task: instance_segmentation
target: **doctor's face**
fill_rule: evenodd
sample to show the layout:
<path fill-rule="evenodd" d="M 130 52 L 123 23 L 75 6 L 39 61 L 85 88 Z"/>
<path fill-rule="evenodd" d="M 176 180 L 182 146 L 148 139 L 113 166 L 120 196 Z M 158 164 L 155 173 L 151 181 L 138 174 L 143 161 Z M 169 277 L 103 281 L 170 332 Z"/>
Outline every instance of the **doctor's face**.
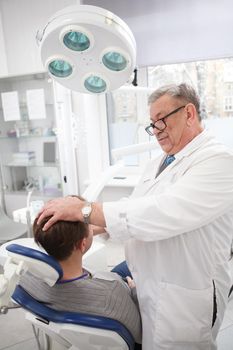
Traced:
<path fill-rule="evenodd" d="M 150 118 L 152 124 L 158 125 L 157 121 L 163 118 L 164 128 L 159 127 L 162 131 L 154 127 L 153 132 L 161 147 L 166 154 L 175 154 L 178 152 L 190 141 L 189 136 L 189 131 L 187 127 L 187 116 L 186 103 L 183 101 L 168 95 L 164 95 L 150 105 Z"/>

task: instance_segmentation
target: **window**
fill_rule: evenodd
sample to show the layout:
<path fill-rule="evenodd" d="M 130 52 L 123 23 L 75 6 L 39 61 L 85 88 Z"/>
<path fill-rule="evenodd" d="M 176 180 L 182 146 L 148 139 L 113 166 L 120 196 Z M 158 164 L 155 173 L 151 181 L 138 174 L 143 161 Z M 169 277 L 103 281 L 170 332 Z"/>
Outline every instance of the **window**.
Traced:
<path fill-rule="evenodd" d="M 110 150 L 116 148 L 138 143 L 149 141 L 150 138 L 144 130 L 144 126 L 148 125 L 149 119 L 147 100 L 150 93 L 154 90 L 165 84 L 186 82 L 194 86 L 199 94 L 201 102 L 201 108 L 200 112 L 205 125 L 213 130 L 222 141 L 233 147 L 230 135 L 228 138 L 229 129 L 233 127 L 233 58 L 222 59 L 165 65 L 149 67 L 140 74 L 142 80 L 147 81 L 147 85 L 142 86 L 139 81 L 139 87 L 125 86 L 107 95 L 107 108 Z M 141 156 L 129 156 L 125 158 L 125 164 L 129 166 L 138 166 L 151 157 L 151 153 L 146 153 Z M 144 71 L 144 77 L 141 76 Z"/>
<path fill-rule="evenodd" d="M 228 96 L 229 97 L 225 97 L 224 107 L 224 111 L 226 112 L 230 112 L 233 111 L 233 105 L 232 101 L 233 103 L 232 99 L 233 101 L 232 97 Z"/>

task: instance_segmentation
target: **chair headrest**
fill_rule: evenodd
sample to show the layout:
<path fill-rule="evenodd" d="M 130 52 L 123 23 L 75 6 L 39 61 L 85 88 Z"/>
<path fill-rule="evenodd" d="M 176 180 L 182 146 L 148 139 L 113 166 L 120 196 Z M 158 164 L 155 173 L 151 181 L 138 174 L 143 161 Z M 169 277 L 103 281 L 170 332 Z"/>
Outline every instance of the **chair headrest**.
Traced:
<path fill-rule="evenodd" d="M 51 286 L 55 284 L 58 280 L 62 278 L 63 274 L 62 269 L 59 263 L 52 257 L 45 253 L 35 249 L 17 244 L 10 244 L 6 246 L 6 250 L 8 251 L 8 255 L 18 264 L 21 260 L 25 263 L 27 267 L 27 271 L 28 271 L 35 276 L 41 279 Z"/>

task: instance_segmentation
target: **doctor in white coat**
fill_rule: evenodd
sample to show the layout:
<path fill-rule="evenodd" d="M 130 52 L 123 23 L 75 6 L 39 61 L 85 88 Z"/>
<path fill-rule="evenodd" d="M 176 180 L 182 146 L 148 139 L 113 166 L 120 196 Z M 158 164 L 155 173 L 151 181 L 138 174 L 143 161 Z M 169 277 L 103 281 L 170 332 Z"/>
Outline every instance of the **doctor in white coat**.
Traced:
<path fill-rule="evenodd" d="M 110 236 L 125 241 L 126 259 L 136 284 L 143 326 L 143 350 L 217 350 L 216 337 L 224 315 L 231 283 L 229 264 L 233 231 L 233 153 L 215 140 L 202 126 L 199 114 L 199 99 L 193 88 L 185 84 L 166 86 L 154 92 L 149 98 L 151 123 L 146 131 L 155 136 L 165 154 L 149 162 L 141 179 L 129 200 L 115 202 L 84 204 L 76 198 L 68 197 L 48 202 L 42 210 L 40 219 L 52 215 L 45 229 L 58 220 L 79 220 L 98 226 L 105 227 Z"/>

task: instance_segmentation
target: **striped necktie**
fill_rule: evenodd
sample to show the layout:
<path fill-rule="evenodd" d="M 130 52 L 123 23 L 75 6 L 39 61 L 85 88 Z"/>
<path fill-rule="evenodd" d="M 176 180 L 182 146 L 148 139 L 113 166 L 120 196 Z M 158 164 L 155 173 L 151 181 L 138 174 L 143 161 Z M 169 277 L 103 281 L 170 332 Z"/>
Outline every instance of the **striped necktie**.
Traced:
<path fill-rule="evenodd" d="M 175 160 L 175 156 L 173 155 L 168 155 L 163 162 L 160 167 L 156 175 L 156 177 L 170 164 Z"/>

